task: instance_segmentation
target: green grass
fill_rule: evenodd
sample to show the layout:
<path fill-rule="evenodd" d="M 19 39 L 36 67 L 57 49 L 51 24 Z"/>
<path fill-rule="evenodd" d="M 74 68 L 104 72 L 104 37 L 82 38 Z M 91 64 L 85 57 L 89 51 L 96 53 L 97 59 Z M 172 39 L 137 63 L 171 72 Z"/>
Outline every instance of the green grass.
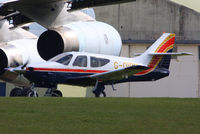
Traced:
<path fill-rule="evenodd" d="M 0 98 L 0 134 L 200 134 L 200 99 L 191 99 L 149 98 L 134 99 L 124 98 L 54 98 L 43 97 L 39 98 Z"/>

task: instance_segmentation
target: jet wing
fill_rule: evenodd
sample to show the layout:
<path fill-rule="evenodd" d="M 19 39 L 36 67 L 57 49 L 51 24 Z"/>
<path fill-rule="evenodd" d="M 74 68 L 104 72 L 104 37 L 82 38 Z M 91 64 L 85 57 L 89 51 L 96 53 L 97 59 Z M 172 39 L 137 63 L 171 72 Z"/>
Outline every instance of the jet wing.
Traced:
<path fill-rule="evenodd" d="M 108 81 L 119 80 L 126 78 L 142 71 L 145 70 L 149 69 L 149 67 L 137 65 L 133 65 L 135 66 L 131 66 L 126 68 L 116 70 L 103 73 L 92 75 L 91 74 L 90 78 L 104 81 Z"/>
<path fill-rule="evenodd" d="M 4 16 L 4 19 L 13 19 L 14 22 L 22 19 L 14 19 L 12 18 L 16 16 L 19 17 L 19 16 L 23 18 L 23 19 L 27 21 L 27 20 L 36 22 L 48 29 L 49 28 L 58 27 L 66 24 L 69 23 L 77 21 L 91 21 L 96 20 L 90 16 L 86 13 L 84 13 L 80 11 L 75 11 L 71 13 L 67 12 L 69 8 L 66 0 L 13 0 L 15 1 L 11 0 L 10 1 L 2 2 L 0 8 L 0 16 Z"/>
<path fill-rule="evenodd" d="M 68 4 L 69 10 L 76 10 L 85 8 L 89 8 L 93 7 L 109 5 L 116 4 L 131 2 L 137 1 L 135 0 L 8 0 L 8 1 L 0 3 L 1 4 L 5 4 L 5 6 L 6 6 L 13 3 L 19 3 L 24 4 L 22 3 L 29 4 L 42 4 L 47 5 L 52 3 L 63 2 Z M 37 8 L 36 6 L 35 8 Z"/>
<path fill-rule="evenodd" d="M 14 16 L 19 16 L 26 17 L 25 19 L 29 21 L 34 21 L 38 23 L 47 28 L 58 27 L 63 25 L 67 23 L 66 22 L 70 23 L 76 21 L 90 21 L 95 20 L 95 19 L 86 13 L 85 13 L 78 11 L 74 11 L 72 10 L 76 10 L 91 7 L 107 5 L 121 3 L 133 1 L 136 1 L 134 0 L 9 0 L 5 2 L 0 2 L 0 16 L 5 16 L 6 19 L 11 18 Z M 70 12 L 68 11 L 73 11 L 73 12 L 68 13 Z M 20 19 L 15 19 L 18 20 Z"/>
<path fill-rule="evenodd" d="M 101 6 L 116 4 L 130 2 L 137 1 L 135 0 L 68 0 L 68 3 L 72 3 L 71 4 L 70 10 L 74 10 L 86 8 Z"/>

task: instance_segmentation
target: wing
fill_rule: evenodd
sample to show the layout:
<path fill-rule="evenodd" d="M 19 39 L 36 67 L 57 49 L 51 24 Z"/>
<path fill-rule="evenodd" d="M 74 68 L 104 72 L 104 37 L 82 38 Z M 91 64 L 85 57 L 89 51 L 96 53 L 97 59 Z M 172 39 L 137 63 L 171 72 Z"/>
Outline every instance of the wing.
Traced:
<path fill-rule="evenodd" d="M 103 73 L 93 75 L 89 76 L 90 78 L 104 81 L 109 81 L 120 80 L 126 78 L 142 71 L 145 70 L 149 69 L 149 67 L 137 65 L 136 66 L 132 66 L 125 68 L 116 70 Z"/>
<path fill-rule="evenodd" d="M 117 3 L 122 3 L 126 2 L 135 1 L 136 0 L 11 0 L 4 2 L 0 3 L 0 14 L 1 16 L 5 16 L 5 18 L 10 18 L 14 16 L 18 16 L 22 17 L 27 20 L 30 21 L 32 20 L 38 23 L 47 28 L 57 27 L 62 25 L 76 21 L 94 21 L 95 19 L 86 13 L 84 13 L 80 11 L 74 11 L 69 13 L 69 11 L 80 9 L 97 6 L 107 5 Z"/>
<path fill-rule="evenodd" d="M 76 11 L 69 13 L 68 10 L 68 5 L 66 1 L 60 0 L 16 0 L 14 1 L 9 1 L 2 3 L 1 4 L 0 11 L 0 15 L 5 17 L 3 18 L 7 19 L 11 19 L 19 16 L 25 20 L 33 21 L 38 23 L 45 27 L 46 28 L 58 27 L 75 21 L 92 21 L 96 20 L 86 13 L 80 11 Z M 15 21 L 20 19 L 14 19 L 14 23 Z"/>

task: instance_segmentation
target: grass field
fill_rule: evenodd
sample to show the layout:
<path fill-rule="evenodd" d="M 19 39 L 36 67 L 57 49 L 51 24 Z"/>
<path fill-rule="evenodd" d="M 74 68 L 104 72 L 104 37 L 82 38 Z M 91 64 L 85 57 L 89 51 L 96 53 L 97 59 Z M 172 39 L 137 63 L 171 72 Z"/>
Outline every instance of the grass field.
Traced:
<path fill-rule="evenodd" d="M 141 98 L 138 99 L 120 98 L 56 98 L 40 97 L 42 98 L 0 98 L 0 134 L 200 134 L 200 99 L 190 99 L 148 98 L 143 99 Z"/>

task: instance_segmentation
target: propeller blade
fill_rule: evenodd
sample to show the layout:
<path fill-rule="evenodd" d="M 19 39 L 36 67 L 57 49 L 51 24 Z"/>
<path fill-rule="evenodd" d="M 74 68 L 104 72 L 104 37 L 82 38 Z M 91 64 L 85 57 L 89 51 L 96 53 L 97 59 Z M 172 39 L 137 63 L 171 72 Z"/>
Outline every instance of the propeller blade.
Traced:
<path fill-rule="evenodd" d="M 29 58 L 25 63 L 25 64 L 21 66 L 21 69 L 24 69 L 30 62 Z"/>

